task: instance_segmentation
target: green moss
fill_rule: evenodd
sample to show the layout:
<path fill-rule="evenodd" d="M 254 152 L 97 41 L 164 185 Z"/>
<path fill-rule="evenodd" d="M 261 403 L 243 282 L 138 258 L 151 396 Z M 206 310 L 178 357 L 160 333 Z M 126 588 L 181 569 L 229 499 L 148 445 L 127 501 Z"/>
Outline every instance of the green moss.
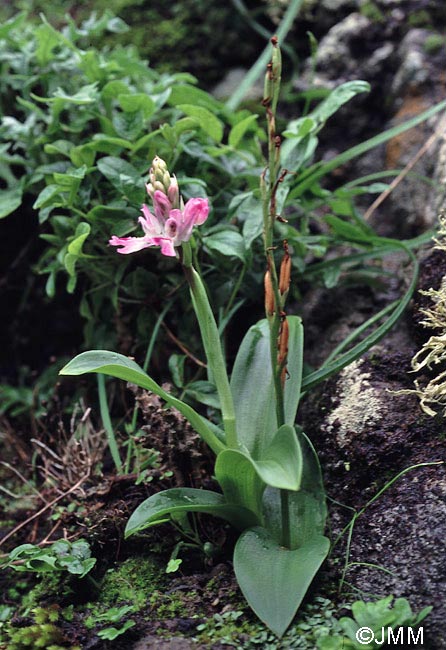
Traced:
<path fill-rule="evenodd" d="M 446 43 L 446 37 L 438 33 L 435 33 L 428 36 L 424 42 L 424 48 L 427 53 L 432 54 L 436 53 L 444 47 Z"/>
<path fill-rule="evenodd" d="M 48 572 L 38 579 L 37 583 L 23 596 L 21 603 L 21 607 L 26 609 L 36 607 L 43 601 L 52 601 L 59 602 L 64 598 L 71 596 L 74 590 L 71 585 L 72 580 L 69 576 L 65 576 L 57 572 Z"/>
<path fill-rule="evenodd" d="M 163 587 L 166 581 L 166 577 L 164 573 L 164 568 L 154 556 L 130 558 L 120 564 L 113 567 L 108 570 L 102 582 L 97 605 L 98 609 L 104 609 L 122 602 L 134 604 L 139 609 L 143 607 L 155 590 Z"/>
<path fill-rule="evenodd" d="M 380 23 L 385 21 L 385 15 L 375 3 L 370 0 L 360 7 L 360 13 L 369 19 L 374 22 Z"/>
<path fill-rule="evenodd" d="M 69 646 L 62 631 L 57 624 L 59 620 L 59 611 L 56 605 L 45 608 L 40 607 L 33 610 L 34 622 L 30 625 L 22 627 L 16 627 L 12 625 L 7 626 L 4 634 L 8 650 L 29 650 L 29 648 L 36 650 L 40 648 L 44 650 L 76 650 L 80 650 L 79 646 Z"/>
<path fill-rule="evenodd" d="M 415 11 L 409 14 L 408 22 L 411 27 L 432 27 L 432 19 L 428 11 L 424 9 L 420 9 L 422 10 Z"/>

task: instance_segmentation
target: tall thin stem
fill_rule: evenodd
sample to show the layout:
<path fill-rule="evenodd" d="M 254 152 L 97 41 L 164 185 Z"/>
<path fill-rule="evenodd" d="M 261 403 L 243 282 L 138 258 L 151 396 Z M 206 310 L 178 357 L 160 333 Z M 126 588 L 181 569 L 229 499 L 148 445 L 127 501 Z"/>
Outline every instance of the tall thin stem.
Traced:
<path fill-rule="evenodd" d="M 272 59 L 266 71 L 263 104 L 266 110 L 268 130 L 268 163 L 267 168 L 261 177 L 260 185 L 263 208 L 263 232 L 265 253 L 267 264 L 267 270 L 265 278 L 265 290 L 269 295 L 265 297 L 265 303 L 270 332 L 270 354 L 275 397 L 277 422 L 278 428 L 285 423 L 283 373 L 286 366 L 286 340 L 284 344 L 285 353 L 281 356 L 279 351 L 281 347 L 282 323 L 286 316 L 284 309 L 286 294 L 282 297 L 279 287 L 279 281 L 274 256 L 274 245 L 273 241 L 274 227 L 277 216 L 276 199 L 277 188 L 282 178 L 280 174 L 280 148 L 281 138 L 276 133 L 276 111 L 280 88 L 281 74 L 281 56 L 276 37 L 271 40 L 273 47 Z M 290 530 L 289 497 L 288 491 L 281 489 L 282 544 L 286 547 L 290 546 Z"/>
<path fill-rule="evenodd" d="M 205 287 L 201 278 L 191 263 L 185 266 L 183 258 L 183 269 L 190 288 L 193 306 L 196 313 L 209 368 L 219 396 L 227 446 L 236 449 L 238 445 L 235 417 L 235 411 L 218 328 L 211 308 Z M 183 251 L 185 247 L 183 243 Z"/>

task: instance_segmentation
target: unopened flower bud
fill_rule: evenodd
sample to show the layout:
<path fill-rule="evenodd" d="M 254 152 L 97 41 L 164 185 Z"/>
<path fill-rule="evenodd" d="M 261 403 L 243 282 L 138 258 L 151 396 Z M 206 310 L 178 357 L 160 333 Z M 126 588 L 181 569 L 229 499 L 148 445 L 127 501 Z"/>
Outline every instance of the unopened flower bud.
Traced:
<path fill-rule="evenodd" d="M 179 188 L 177 180 L 175 176 L 170 177 L 170 185 L 167 194 L 173 208 L 177 209 L 180 208 L 180 203 Z"/>
<path fill-rule="evenodd" d="M 269 270 L 267 270 L 264 277 L 265 302 L 265 312 L 268 318 L 274 314 L 275 308 L 274 293 L 272 284 L 271 275 Z"/>
<path fill-rule="evenodd" d="M 166 170 L 163 175 L 163 183 L 166 188 L 167 189 L 168 189 L 171 183 L 171 178 L 169 172 Z"/>
<path fill-rule="evenodd" d="M 165 188 L 162 182 L 161 182 L 157 180 L 153 183 L 154 190 L 157 191 L 157 190 L 163 192 L 161 193 L 165 193 Z"/>
<path fill-rule="evenodd" d="M 153 186 L 151 182 L 148 182 L 146 185 L 146 189 L 149 196 L 153 199 L 153 196 L 155 191 Z"/>

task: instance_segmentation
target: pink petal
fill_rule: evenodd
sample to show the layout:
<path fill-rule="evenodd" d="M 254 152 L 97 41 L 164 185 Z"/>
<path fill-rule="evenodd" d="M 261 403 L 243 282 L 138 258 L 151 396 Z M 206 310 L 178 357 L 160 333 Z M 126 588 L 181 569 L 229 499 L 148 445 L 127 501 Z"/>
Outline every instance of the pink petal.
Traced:
<path fill-rule="evenodd" d="M 188 222 L 188 224 L 191 219 L 193 221 L 193 225 L 199 225 L 203 224 L 206 220 L 208 216 L 209 212 L 209 204 L 208 199 L 198 198 L 193 198 L 188 200 L 185 206 L 184 211 L 184 221 Z"/>
<path fill-rule="evenodd" d="M 162 233 L 163 224 L 152 214 L 147 206 L 144 203 L 141 208 L 142 212 L 144 216 L 138 219 L 146 235 L 150 236 L 154 236 L 159 235 Z"/>
<path fill-rule="evenodd" d="M 112 236 L 108 243 L 113 246 L 122 246 L 122 248 L 117 251 L 118 253 L 125 254 L 133 253 L 153 245 L 150 239 L 146 237 L 130 237 L 120 238 L 116 236 Z"/>
<path fill-rule="evenodd" d="M 161 252 L 163 255 L 172 257 L 176 256 L 174 245 L 172 240 L 166 237 L 157 237 L 152 239 L 153 244 L 161 246 Z"/>
<path fill-rule="evenodd" d="M 165 194 L 159 190 L 156 190 L 153 195 L 153 205 L 155 214 L 158 220 L 165 220 L 169 217 L 169 213 L 172 208 L 172 205 L 166 194 Z"/>

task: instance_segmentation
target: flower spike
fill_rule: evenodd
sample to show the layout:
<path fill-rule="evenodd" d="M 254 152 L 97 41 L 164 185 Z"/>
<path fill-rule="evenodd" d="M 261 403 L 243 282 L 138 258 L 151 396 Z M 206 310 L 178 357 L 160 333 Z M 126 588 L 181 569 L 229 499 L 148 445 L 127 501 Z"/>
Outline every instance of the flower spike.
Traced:
<path fill-rule="evenodd" d="M 162 255 L 172 257 L 176 256 L 176 248 L 190 239 L 194 226 L 201 225 L 206 221 L 209 213 L 209 204 L 208 199 L 198 198 L 189 199 L 185 206 L 179 192 L 178 183 L 175 176 L 170 176 L 166 163 L 160 157 L 154 157 L 149 175 L 149 181 L 146 185 L 147 192 L 152 201 L 154 215 L 146 204 L 142 205 L 142 214 L 139 218 L 139 222 L 144 232 L 144 237 L 122 237 L 112 236 L 109 241 L 110 245 L 120 247 L 117 252 L 123 254 L 133 253 L 148 247 L 160 246 Z"/>

